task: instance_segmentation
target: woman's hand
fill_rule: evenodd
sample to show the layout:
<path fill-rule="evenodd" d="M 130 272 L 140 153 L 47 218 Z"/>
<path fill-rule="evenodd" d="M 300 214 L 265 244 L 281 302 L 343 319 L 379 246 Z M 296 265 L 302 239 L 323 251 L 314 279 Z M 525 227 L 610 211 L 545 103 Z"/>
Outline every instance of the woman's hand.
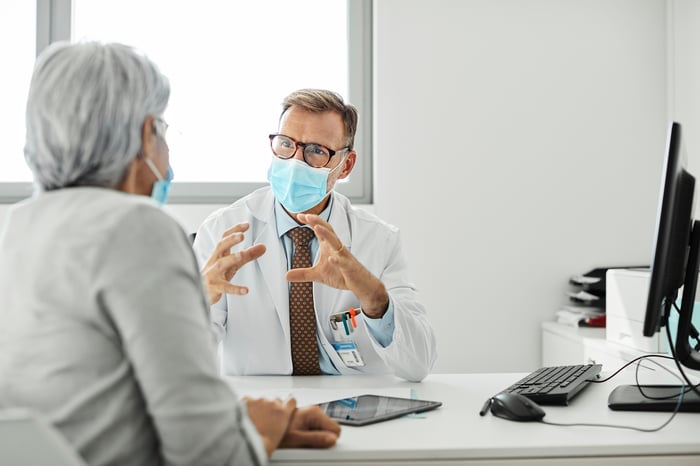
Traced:
<path fill-rule="evenodd" d="M 260 399 L 251 399 L 245 398 L 247 405 L 248 415 L 262 438 L 269 458 L 272 453 L 279 445 L 286 433 L 293 415 L 296 409 L 296 401 L 293 397 L 285 402 L 278 399 L 274 400 Z"/>

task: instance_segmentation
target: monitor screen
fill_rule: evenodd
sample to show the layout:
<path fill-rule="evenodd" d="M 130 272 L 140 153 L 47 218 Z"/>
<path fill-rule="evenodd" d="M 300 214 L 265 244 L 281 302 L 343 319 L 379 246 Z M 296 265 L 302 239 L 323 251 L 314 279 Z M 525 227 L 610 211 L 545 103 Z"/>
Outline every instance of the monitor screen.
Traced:
<path fill-rule="evenodd" d="M 686 156 L 681 136 L 681 124 L 674 122 L 669 126 L 656 222 L 656 229 L 651 266 L 651 278 L 643 331 L 645 336 L 652 336 L 667 324 L 669 314 L 673 311 L 680 287 L 684 287 L 684 292 L 681 302 L 679 321 L 676 337 L 676 357 L 687 367 L 700 368 L 700 358 L 697 351 L 690 347 L 688 340 L 692 327 L 691 320 L 697 282 L 699 241 L 700 229 L 694 227 L 693 215 L 695 178 L 688 172 Z"/>

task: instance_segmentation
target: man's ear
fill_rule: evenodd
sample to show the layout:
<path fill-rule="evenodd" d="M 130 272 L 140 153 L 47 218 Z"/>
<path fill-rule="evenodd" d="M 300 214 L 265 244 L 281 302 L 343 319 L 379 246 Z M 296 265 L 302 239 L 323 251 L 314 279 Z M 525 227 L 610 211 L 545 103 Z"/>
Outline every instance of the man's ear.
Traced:
<path fill-rule="evenodd" d="M 353 150 L 348 153 L 343 163 L 343 167 L 339 176 L 338 175 L 338 179 L 343 179 L 350 175 L 353 169 L 356 162 L 356 155 L 357 157 L 356 151 Z"/>

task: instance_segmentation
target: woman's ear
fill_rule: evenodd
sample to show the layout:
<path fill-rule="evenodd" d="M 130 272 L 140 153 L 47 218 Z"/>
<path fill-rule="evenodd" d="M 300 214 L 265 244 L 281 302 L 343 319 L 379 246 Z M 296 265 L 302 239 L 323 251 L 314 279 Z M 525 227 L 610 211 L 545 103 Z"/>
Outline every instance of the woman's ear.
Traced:
<path fill-rule="evenodd" d="M 147 115 L 143 122 L 141 130 L 141 145 L 136 157 L 142 158 L 153 153 L 156 149 L 156 142 L 157 144 L 156 133 L 154 130 L 154 119 L 153 115 Z"/>

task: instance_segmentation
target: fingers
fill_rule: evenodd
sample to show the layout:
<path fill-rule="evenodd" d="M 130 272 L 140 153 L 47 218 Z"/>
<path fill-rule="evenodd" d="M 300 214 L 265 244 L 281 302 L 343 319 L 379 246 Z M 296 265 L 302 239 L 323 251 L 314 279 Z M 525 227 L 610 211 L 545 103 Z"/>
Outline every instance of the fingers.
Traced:
<path fill-rule="evenodd" d="M 227 230 L 223 233 L 222 237 L 225 237 L 230 235 L 234 233 L 242 233 L 248 230 L 249 226 L 250 226 L 249 223 L 245 222 L 246 223 L 241 223 L 234 226 Z"/>
<path fill-rule="evenodd" d="M 333 433 L 339 436 L 341 429 L 340 425 L 326 414 L 319 406 L 311 406 L 298 409 L 298 414 L 305 416 L 307 427 L 312 430 L 321 430 Z"/>
<path fill-rule="evenodd" d="M 340 425 L 329 417 L 317 406 L 312 406 L 303 408 L 297 409 L 290 421 L 290 425 L 281 443 L 281 447 L 292 448 L 306 447 L 309 448 L 328 448 L 335 444 L 340 433 Z"/>
<path fill-rule="evenodd" d="M 242 241 L 244 237 L 243 233 L 248 230 L 250 225 L 247 223 L 241 223 L 230 228 L 223 233 L 222 238 L 217 245 L 212 255 L 218 257 L 229 254 L 231 248 Z"/>
<path fill-rule="evenodd" d="M 242 295 L 246 295 L 249 290 L 247 287 L 238 285 L 231 284 L 230 282 L 223 280 L 213 280 L 208 283 L 208 288 L 211 293 L 218 295 L 223 294 Z"/>
<path fill-rule="evenodd" d="M 233 274 L 245 264 L 258 258 L 266 252 L 266 247 L 262 244 L 258 244 L 244 250 L 221 257 L 212 263 L 208 263 L 209 267 L 206 268 L 203 273 L 208 273 L 211 269 L 216 268 L 222 276 L 226 276 L 230 279 Z"/>
<path fill-rule="evenodd" d="M 240 252 L 240 257 L 244 264 L 254 260 L 258 258 L 263 255 L 266 251 L 266 246 L 262 244 L 257 244 L 250 247 Z"/>
<path fill-rule="evenodd" d="M 330 224 L 319 217 L 320 216 L 309 214 L 299 214 L 298 217 L 300 221 L 309 225 L 313 228 L 314 232 L 320 243 L 323 246 L 329 247 L 332 252 L 337 254 L 342 252 L 344 248 L 344 244 L 337 235 Z"/>
<path fill-rule="evenodd" d="M 297 402 L 296 398 L 292 397 L 288 398 L 284 403 L 285 408 L 290 412 L 290 414 L 294 412 L 297 408 Z"/>
<path fill-rule="evenodd" d="M 344 249 L 344 245 L 338 236 L 331 230 L 322 225 L 318 225 L 314 227 L 314 232 L 319 241 L 321 245 L 325 245 L 329 247 L 332 252 L 336 253 L 340 253 Z"/>
<path fill-rule="evenodd" d="M 289 425 L 294 414 L 295 400 L 291 404 L 288 402 L 284 403 L 280 400 L 252 399 L 246 399 L 245 402 L 247 406 L 248 416 L 255 426 L 263 440 L 268 456 L 278 447 L 285 436 Z"/>
<path fill-rule="evenodd" d="M 338 434 L 333 432 L 319 431 L 296 431 L 288 433 L 286 438 L 283 439 L 281 446 L 285 448 L 329 448 L 336 444 L 338 438 Z"/>
<path fill-rule="evenodd" d="M 322 241 L 328 241 L 333 249 L 336 250 L 341 249 L 343 245 L 330 224 L 322 219 L 318 215 L 308 214 L 299 214 L 298 217 L 300 221 L 312 227 L 317 237 Z"/>
<path fill-rule="evenodd" d="M 248 293 L 248 287 L 236 285 L 230 282 L 238 270 L 245 264 L 258 258 L 264 254 L 266 250 L 265 246 L 261 244 L 257 244 L 246 249 L 235 253 L 228 253 L 218 257 L 213 254 L 201 272 L 205 279 L 207 291 L 211 305 L 218 302 L 223 294 L 244 295 Z M 231 237 L 240 235 L 242 240 L 242 233 L 233 233 Z M 223 240 L 219 245 L 223 244 L 228 240 Z"/>
<path fill-rule="evenodd" d="M 314 273 L 313 268 L 298 268 L 289 270 L 285 276 L 287 281 L 292 282 L 305 282 L 314 281 Z"/>
<path fill-rule="evenodd" d="M 237 232 L 229 235 L 224 236 L 219 242 L 216 246 L 212 254 L 211 258 L 218 258 L 229 254 L 232 247 L 238 244 L 243 241 L 244 237 L 243 233 Z"/>
<path fill-rule="evenodd" d="M 330 224 L 317 215 L 311 214 L 305 214 L 301 213 L 297 216 L 300 222 L 307 224 L 313 228 L 318 225 L 324 226 L 332 231 Z"/>

